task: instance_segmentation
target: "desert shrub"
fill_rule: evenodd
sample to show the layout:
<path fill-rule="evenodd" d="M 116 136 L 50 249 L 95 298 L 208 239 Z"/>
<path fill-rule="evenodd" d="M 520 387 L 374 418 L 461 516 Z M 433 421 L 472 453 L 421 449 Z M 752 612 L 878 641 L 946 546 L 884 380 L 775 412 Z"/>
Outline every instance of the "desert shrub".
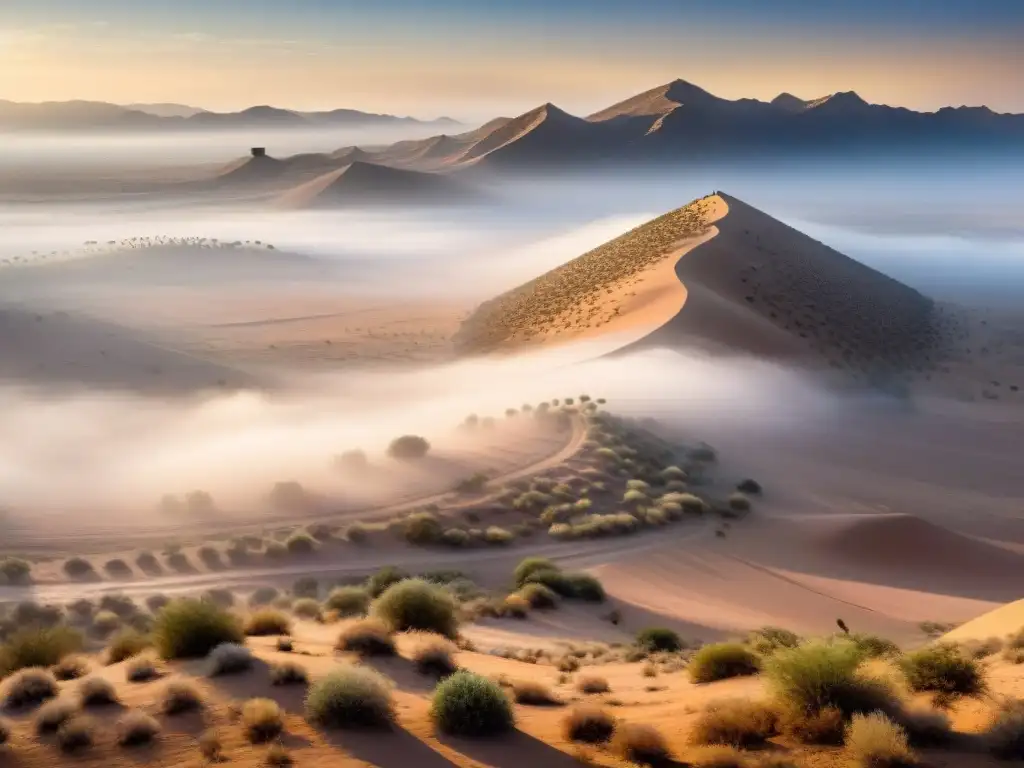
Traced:
<path fill-rule="evenodd" d="M 107 610 L 100 610 L 94 615 L 91 628 L 94 634 L 100 637 L 106 637 L 121 627 L 121 619 L 114 612 Z"/>
<path fill-rule="evenodd" d="M 55 732 L 61 725 L 79 713 L 80 709 L 77 703 L 70 699 L 55 699 L 48 701 L 39 708 L 34 721 L 35 730 L 39 734 L 47 734 Z"/>
<path fill-rule="evenodd" d="M 361 523 L 357 522 L 348 526 L 345 531 L 345 538 L 349 541 L 357 544 L 366 542 L 369 535 L 367 528 Z"/>
<path fill-rule="evenodd" d="M 224 564 L 221 557 L 221 553 L 216 548 L 206 545 L 201 547 L 196 551 L 196 555 L 209 570 L 220 570 L 224 568 Z"/>
<path fill-rule="evenodd" d="M 703 745 L 720 744 L 738 747 L 758 746 L 777 733 L 777 716 L 773 709 L 763 703 L 744 699 L 730 699 L 710 703 L 694 724 L 691 733 L 691 739 L 694 743 Z"/>
<path fill-rule="evenodd" d="M 291 610 L 298 617 L 309 620 L 314 620 L 319 618 L 321 614 L 320 604 L 314 598 L 300 598 L 293 603 Z"/>
<path fill-rule="evenodd" d="M 270 678 L 272 685 L 278 686 L 293 685 L 305 685 L 308 681 L 308 675 L 304 667 L 294 662 L 289 661 L 274 665 L 270 670 Z"/>
<path fill-rule="evenodd" d="M 149 610 L 155 614 L 158 612 L 170 602 L 170 598 L 161 594 L 155 594 L 146 598 L 146 605 Z"/>
<path fill-rule="evenodd" d="M 898 703 L 891 686 L 882 680 L 868 677 L 858 670 L 863 655 L 853 644 L 841 642 L 828 643 L 814 642 L 792 649 L 779 651 L 767 660 L 765 669 L 768 685 L 780 707 L 783 729 L 806 742 L 829 743 L 842 738 L 843 723 L 853 716 L 878 710 L 887 714 L 898 711 Z"/>
<path fill-rule="evenodd" d="M 277 639 L 275 648 L 276 647 L 276 651 L 289 653 L 294 650 L 294 645 L 292 640 L 290 637 L 282 636 Z"/>
<path fill-rule="evenodd" d="M 203 657 L 221 643 L 241 643 L 244 639 L 242 628 L 237 618 L 214 604 L 199 600 L 184 599 L 172 601 L 157 614 L 153 632 L 154 643 L 162 658 L 169 659 Z"/>
<path fill-rule="evenodd" d="M 166 559 L 169 567 L 173 570 L 179 573 L 187 573 L 195 571 L 194 567 L 185 554 L 179 551 L 169 554 Z"/>
<path fill-rule="evenodd" d="M 675 652 L 680 650 L 684 647 L 681 639 L 677 633 L 669 629 L 663 628 L 647 628 L 638 633 L 636 642 L 637 646 L 648 652 L 661 651 Z"/>
<path fill-rule="evenodd" d="M 319 592 L 319 582 L 314 577 L 302 577 L 294 581 L 291 592 L 298 598 L 309 598 L 314 599 L 318 598 Z"/>
<path fill-rule="evenodd" d="M 385 726 L 392 722 L 394 715 L 391 691 L 389 681 L 374 670 L 365 667 L 343 666 L 315 683 L 309 690 L 305 702 L 306 717 L 311 723 L 328 728 L 364 727 Z"/>
<path fill-rule="evenodd" d="M 280 707 L 275 701 L 265 698 L 256 698 L 246 701 L 241 707 L 241 720 L 247 736 L 252 743 L 265 743 L 278 737 L 284 729 L 284 718 Z"/>
<path fill-rule="evenodd" d="M 247 636 L 289 635 L 291 631 L 291 619 L 283 612 L 273 608 L 263 608 L 249 614 L 245 621 L 244 632 Z"/>
<path fill-rule="evenodd" d="M 606 679 L 602 677 L 592 676 L 584 676 L 577 682 L 577 687 L 580 692 L 587 694 L 596 694 L 607 693 L 610 689 L 609 685 Z"/>
<path fill-rule="evenodd" d="M 650 498 L 642 491 L 636 489 L 626 490 L 623 496 L 623 503 L 634 507 L 640 505 L 646 505 L 650 503 Z"/>
<path fill-rule="evenodd" d="M 902 706 L 891 716 L 906 732 L 911 745 L 924 747 L 937 746 L 943 746 L 949 743 L 952 738 L 952 727 L 949 716 L 941 711 L 917 704 L 912 704 L 908 706 Z"/>
<path fill-rule="evenodd" d="M 335 612 L 341 617 L 357 616 L 366 614 L 370 601 L 370 596 L 366 589 L 353 586 L 337 587 L 329 594 L 325 603 L 325 608 Z"/>
<path fill-rule="evenodd" d="M 740 493 L 758 495 L 762 493 L 762 485 L 753 479 L 748 478 L 741 481 L 737 484 L 737 489 Z"/>
<path fill-rule="evenodd" d="M 17 558 L 8 557 L 0 559 L 0 573 L 7 583 L 13 585 L 20 585 L 29 583 L 31 572 L 31 566 L 27 561 Z"/>
<path fill-rule="evenodd" d="M 417 671 L 422 674 L 442 678 L 455 673 L 458 668 L 454 658 L 457 650 L 454 644 L 445 638 L 434 635 L 424 635 L 417 644 L 411 657 Z"/>
<path fill-rule="evenodd" d="M 531 573 L 526 579 L 526 584 L 541 584 L 550 589 L 560 596 L 570 598 L 574 596 L 574 589 L 573 582 L 570 576 L 559 570 L 541 570 Z"/>
<path fill-rule="evenodd" d="M 433 694 L 430 713 L 435 726 L 444 733 L 459 736 L 489 736 L 502 734 L 512 729 L 514 722 L 512 706 L 500 685 L 482 676 L 466 671 L 459 671 L 439 683 Z"/>
<path fill-rule="evenodd" d="M 899 656 L 902 652 L 898 645 L 887 639 L 875 635 L 858 633 L 854 633 L 843 639 L 853 643 L 861 652 L 864 658 L 875 658 Z"/>
<path fill-rule="evenodd" d="M 443 527 L 435 516 L 427 512 L 412 513 L 404 520 L 402 525 L 404 538 L 411 544 L 418 545 L 432 545 L 440 542 L 444 532 Z"/>
<path fill-rule="evenodd" d="M 42 605 L 30 600 L 18 602 L 14 607 L 9 617 L 15 625 L 24 627 L 28 625 L 47 628 L 54 627 L 61 623 L 64 617 L 63 611 L 59 605 Z"/>
<path fill-rule="evenodd" d="M 583 573 L 570 573 L 566 576 L 569 582 L 573 598 L 589 602 L 603 602 L 606 598 L 606 594 L 602 584 L 596 577 Z"/>
<path fill-rule="evenodd" d="M 148 656 L 135 656 L 129 660 L 125 667 L 125 677 L 129 682 L 138 683 L 147 682 L 156 679 L 161 676 L 161 672 L 154 659 Z"/>
<path fill-rule="evenodd" d="M 393 440 L 390 444 L 387 450 L 388 456 L 394 459 L 405 461 L 419 459 L 423 457 L 429 452 L 430 446 L 429 442 L 422 437 L 413 435 L 404 435 Z"/>
<path fill-rule="evenodd" d="M 706 645 L 699 649 L 691 660 L 687 668 L 692 681 L 696 683 L 707 683 L 728 678 L 756 674 L 760 668 L 759 658 L 741 643 L 726 642 Z"/>
<path fill-rule="evenodd" d="M 867 714 L 854 714 L 847 728 L 845 738 L 845 751 L 852 765 L 862 768 L 900 768 L 917 765 L 917 760 L 909 748 L 905 731 L 879 711 Z"/>
<path fill-rule="evenodd" d="M 370 618 L 355 622 L 343 629 L 339 636 L 335 646 L 338 650 L 347 651 L 369 656 L 390 656 L 396 653 L 395 645 L 391 630 L 384 622 L 374 618 Z"/>
<path fill-rule="evenodd" d="M 486 488 L 489 478 L 486 474 L 478 472 L 467 478 L 462 479 L 454 486 L 454 490 L 459 493 L 469 494 L 480 493 Z"/>
<path fill-rule="evenodd" d="M 457 617 L 455 604 L 450 594 L 442 588 L 419 579 L 407 579 L 391 586 L 373 602 L 372 614 L 382 620 L 394 631 L 423 630 L 436 633 L 448 637 L 454 637 L 457 631 Z"/>
<path fill-rule="evenodd" d="M 58 681 L 67 681 L 82 678 L 90 671 L 90 665 L 87 657 L 76 655 L 70 655 L 65 657 L 59 662 L 51 667 L 50 671 Z"/>
<path fill-rule="evenodd" d="M 23 668 L 4 680 L 0 686 L 0 700 L 4 709 L 16 709 L 37 705 L 56 696 L 59 692 L 57 681 L 49 671 L 41 668 Z"/>
<path fill-rule="evenodd" d="M 312 554 L 316 551 L 318 545 L 315 539 L 307 533 L 295 533 L 286 540 L 285 546 L 289 554 L 293 556 L 300 556 Z"/>
<path fill-rule="evenodd" d="M 1003 703 L 999 708 L 993 720 L 983 735 L 990 752 L 996 757 L 1003 760 L 1024 760 L 1024 701 L 1018 700 L 1012 700 Z"/>
<path fill-rule="evenodd" d="M 350 471 L 358 471 L 364 469 L 368 466 L 368 460 L 366 454 L 362 450 L 356 449 L 352 449 L 344 452 L 335 457 L 334 463 L 337 468 Z"/>
<path fill-rule="evenodd" d="M 787 629 L 771 626 L 765 626 L 751 632 L 748 636 L 747 642 L 753 647 L 755 651 L 765 656 L 769 656 L 779 649 L 794 648 L 800 644 L 801 640 L 800 636 Z"/>
<path fill-rule="evenodd" d="M 539 571 L 559 571 L 558 567 L 551 561 L 544 558 L 530 557 L 521 561 L 515 569 L 513 576 L 517 587 L 523 586 L 531 575 Z"/>
<path fill-rule="evenodd" d="M 593 744 L 605 743 L 611 739 L 616 727 L 615 718 L 599 707 L 585 705 L 574 708 L 566 717 L 563 722 L 563 729 L 565 736 L 569 741 Z"/>
<path fill-rule="evenodd" d="M 555 697 L 548 686 L 537 680 L 520 680 L 513 682 L 511 687 L 516 703 L 535 706 L 559 706 L 563 703 Z"/>
<path fill-rule="evenodd" d="M 91 562 L 81 557 L 73 557 L 64 562 L 63 569 L 66 575 L 73 579 L 83 579 L 96 576 L 96 573 Z"/>
<path fill-rule="evenodd" d="M 279 591 L 273 587 L 265 586 L 255 589 L 250 596 L 248 601 L 249 605 L 255 607 L 269 605 L 280 596 Z"/>
<path fill-rule="evenodd" d="M 128 747 L 135 746 L 141 746 L 153 742 L 160 733 L 160 725 L 154 718 L 139 710 L 133 710 L 124 714 L 117 723 L 117 741 L 119 745 Z"/>
<path fill-rule="evenodd" d="M 751 507 L 751 503 L 748 497 L 741 493 L 736 492 L 730 495 L 727 501 L 729 509 L 733 511 L 743 513 L 749 511 Z"/>
<path fill-rule="evenodd" d="M 254 658 L 250 649 L 243 644 L 231 642 L 219 643 L 207 656 L 207 676 L 214 677 L 224 675 L 237 674 L 248 671 L 253 667 Z"/>
<path fill-rule="evenodd" d="M 535 583 L 528 583 L 519 591 L 518 595 L 529 604 L 530 607 L 536 609 L 551 609 L 557 607 L 558 601 L 556 594 L 550 589 L 543 584 Z"/>
<path fill-rule="evenodd" d="M 93 744 L 96 728 L 95 721 L 88 717 L 80 715 L 69 719 L 58 728 L 56 734 L 57 744 L 61 751 L 69 753 L 80 751 L 87 748 Z"/>
<path fill-rule="evenodd" d="M 200 752 L 207 762 L 214 763 L 224 762 L 223 751 L 223 745 L 219 735 L 214 730 L 208 730 L 201 734 L 197 741 Z"/>
<path fill-rule="evenodd" d="M 140 570 L 149 575 L 159 575 L 163 570 L 158 559 L 150 552 L 142 552 L 137 557 L 135 561 Z"/>
<path fill-rule="evenodd" d="M 82 706 L 87 707 L 112 705 L 118 703 L 118 698 L 115 687 L 108 680 L 98 677 L 92 677 L 81 681 L 78 690 L 79 696 Z"/>
<path fill-rule="evenodd" d="M 196 686 L 190 682 L 183 680 L 175 680 L 168 682 L 161 693 L 160 702 L 160 709 L 165 715 L 172 716 L 202 709 L 203 701 L 201 694 Z"/>
<path fill-rule="evenodd" d="M 506 529 L 498 526 L 489 526 L 484 533 L 484 539 L 486 543 L 498 546 L 504 546 L 514 541 L 515 535 Z"/>
<path fill-rule="evenodd" d="M 978 661 L 963 655 L 956 646 L 941 644 L 920 649 L 904 656 L 900 664 L 911 690 L 931 692 L 946 697 L 974 696 L 986 691 L 986 686 L 983 671 Z"/>
<path fill-rule="evenodd" d="M 468 545 L 470 537 L 466 530 L 458 528 L 451 528 L 443 531 L 441 538 L 441 542 L 448 546 L 460 548 Z"/>
<path fill-rule="evenodd" d="M 393 566 L 385 566 L 373 574 L 367 579 L 366 588 L 372 598 L 377 598 L 386 590 L 393 585 L 409 578 L 409 574 Z"/>
<path fill-rule="evenodd" d="M 110 664 L 118 663 L 138 654 L 152 645 L 151 637 L 132 630 L 126 630 L 115 635 L 108 644 L 105 653 L 105 663 Z"/>
<path fill-rule="evenodd" d="M 70 620 L 76 622 L 85 622 L 90 620 L 95 610 L 95 605 L 89 600 L 84 598 L 80 598 L 73 601 L 66 606 L 67 611 L 70 616 Z"/>
<path fill-rule="evenodd" d="M 660 732 L 652 726 L 644 724 L 632 723 L 624 723 L 616 728 L 612 744 L 612 749 L 623 758 L 635 764 L 656 766 L 668 763 L 670 755 L 666 742 Z"/>

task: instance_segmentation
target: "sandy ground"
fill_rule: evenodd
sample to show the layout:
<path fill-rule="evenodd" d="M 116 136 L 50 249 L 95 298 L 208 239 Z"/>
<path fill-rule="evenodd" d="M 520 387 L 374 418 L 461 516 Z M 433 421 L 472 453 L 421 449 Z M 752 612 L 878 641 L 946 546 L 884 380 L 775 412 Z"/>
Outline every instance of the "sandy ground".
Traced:
<path fill-rule="evenodd" d="M 124 682 L 124 663 L 94 667 L 92 674 L 113 683 L 121 704 L 98 711 L 95 745 L 72 758 L 75 765 L 203 765 L 197 742 L 202 733 L 215 733 L 222 744 L 224 757 L 231 765 L 252 766 L 265 765 L 267 746 L 249 744 L 234 709 L 248 699 L 259 697 L 275 700 L 284 713 L 285 731 L 280 740 L 298 766 L 425 766 L 429 768 L 498 768 L 525 763 L 556 768 L 586 765 L 619 768 L 628 765 L 608 748 L 579 746 L 566 740 L 561 723 L 571 707 L 583 704 L 602 706 L 620 723 L 642 723 L 658 728 L 675 758 L 684 761 L 696 754 L 689 737 L 701 710 L 713 701 L 734 698 L 762 699 L 767 695 L 759 677 L 729 680 L 700 686 L 690 683 L 684 671 L 656 664 L 654 677 L 643 675 L 644 663 L 616 663 L 584 668 L 575 674 L 561 675 L 554 668 L 463 651 L 456 655 L 458 666 L 509 684 L 527 680 L 547 685 L 559 704 L 552 706 L 515 705 L 516 729 L 511 735 L 489 739 L 452 738 L 436 732 L 428 715 L 433 681 L 417 673 L 409 657 L 420 640 L 413 636 L 399 637 L 399 657 L 360 660 L 332 649 L 341 625 L 325 627 L 299 622 L 294 629 L 294 653 L 276 652 L 273 638 L 250 638 L 258 660 L 254 669 L 244 674 L 205 678 L 203 662 L 179 662 L 166 665 L 163 679 L 139 684 Z M 301 664 L 313 683 L 344 664 L 365 663 L 391 679 L 397 723 L 385 731 L 329 731 L 311 727 L 303 715 L 304 685 L 276 687 L 269 683 L 269 666 L 286 662 Z M 985 727 L 992 714 L 992 700 L 958 702 L 951 711 L 953 727 L 965 736 L 960 745 L 946 750 L 924 750 L 922 757 L 935 768 L 996 766 L 970 739 Z M 3 755 L 28 768 L 52 764 L 58 753 L 51 737 L 35 735 L 30 715 L 12 718 L 12 737 Z M 114 741 L 116 718 L 128 708 L 152 712 L 161 724 L 162 732 L 154 745 L 132 749 L 119 748 Z M 205 703 L 201 712 L 175 717 L 159 714 L 159 698 L 164 686 L 171 680 L 189 680 L 197 686 Z M 805 747 L 776 738 L 768 748 L 805 766 L 829 768 L 848 764 L 839 748 Z M 995 695 L 1018 695 L 1024 685 L 1024 668 L 990 660 L 985 667 Z M 576 688 L 583 675 L 598 675 L 609 684 L 607 694 L 583 694 Z M 77 681 L 61 683 L 62 696 L 72 698 Z"/>

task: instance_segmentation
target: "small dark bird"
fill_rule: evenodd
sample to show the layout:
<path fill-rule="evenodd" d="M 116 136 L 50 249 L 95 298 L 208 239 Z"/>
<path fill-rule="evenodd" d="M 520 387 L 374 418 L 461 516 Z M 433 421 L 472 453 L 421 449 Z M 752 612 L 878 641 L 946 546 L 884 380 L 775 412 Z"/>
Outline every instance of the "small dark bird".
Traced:
<path fill-rule="evenodd" d="M 845 634 L 849 635 L 849 629 L 845 622 L 839 617 L 836 622 L 840 630 Z"/>

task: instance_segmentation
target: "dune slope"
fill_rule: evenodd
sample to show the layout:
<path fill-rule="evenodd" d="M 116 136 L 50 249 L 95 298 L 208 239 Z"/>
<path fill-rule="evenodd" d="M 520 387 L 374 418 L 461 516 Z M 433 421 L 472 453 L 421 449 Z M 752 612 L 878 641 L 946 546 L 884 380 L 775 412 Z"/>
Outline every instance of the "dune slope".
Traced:
<path fill-rule="evenodd" d="M 605 245 L 481 306 L 467 321 L 457 339 L 464 352 L 479 353 L 512 348 L 527 343 L 572 341 L 584 336 L 607 335 L 642 326 L 649 332 L 624 338 L 631 343 L 667 347 L 698 346 L 712 351 L 748 353 L 771 358 L 799 359 L 868 376 L 928 366 L 938 358 L 942 339 L 930 298 L 810 238 L 733 197 L 718 192 L 652 221 Z"/>
<path fill-rule="evenodd" d="M 443 175 L 394 168 L 363 162 L 354 162 L 349 165 L 322 175 L 285 193 L 277 200 L 282 206 L 294 208 L 320 208 L 347 205 L 415 204 L 441 204 L 470 198 L 470 190 L 462 182 Z"/>

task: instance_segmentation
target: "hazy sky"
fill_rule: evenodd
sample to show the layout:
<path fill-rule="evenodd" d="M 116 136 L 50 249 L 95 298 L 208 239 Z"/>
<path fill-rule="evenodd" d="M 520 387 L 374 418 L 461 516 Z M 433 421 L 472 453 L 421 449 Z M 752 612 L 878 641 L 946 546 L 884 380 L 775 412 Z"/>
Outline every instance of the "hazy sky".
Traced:
<path fill-rule="evenodd" d="M 28 101 L 86 99 L 120 102 L 180 102 L 216 109 L 233 109 L 263 103 L 306 109 L 342 106 L 423 116 L 446 114 L 471 119 L 521 112 L 547 100 L 584 114 L 679 76 L 722 96 L 770 98 L 784 89 L 806 98 L 854 88 L 870 101 L 930 109 L 949 104 L 984 104 L 1001 111 L 1024 111 L 1024 0 L 0 0 L 0 99 Z"/>

